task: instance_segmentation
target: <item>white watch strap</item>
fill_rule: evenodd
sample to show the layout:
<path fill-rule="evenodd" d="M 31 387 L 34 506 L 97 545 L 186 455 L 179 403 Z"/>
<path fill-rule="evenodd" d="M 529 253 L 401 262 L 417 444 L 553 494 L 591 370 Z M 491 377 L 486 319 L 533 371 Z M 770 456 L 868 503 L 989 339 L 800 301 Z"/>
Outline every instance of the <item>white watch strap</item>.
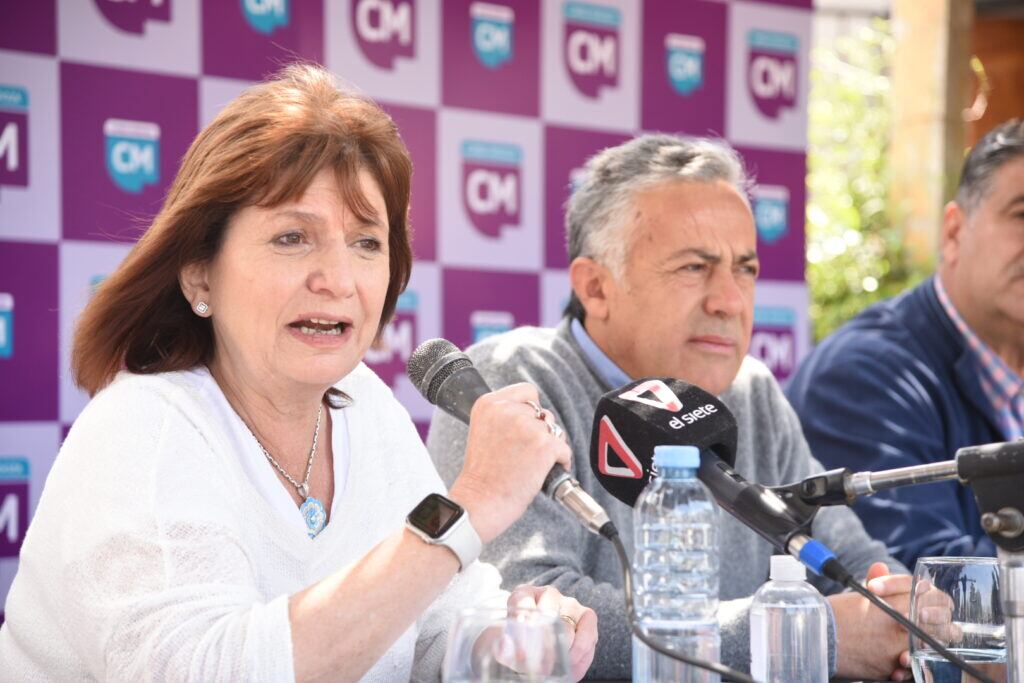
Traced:
<path fill-rule="evenodd" d="M 464 509 L 461 517 L 447 533 L 434 543 L 446 546 L 456 555 L 460 563 L 460 570 L 465 568 L 478 558 L 482 550 L 482 542 L 471 522 L 468 512 Z"/>

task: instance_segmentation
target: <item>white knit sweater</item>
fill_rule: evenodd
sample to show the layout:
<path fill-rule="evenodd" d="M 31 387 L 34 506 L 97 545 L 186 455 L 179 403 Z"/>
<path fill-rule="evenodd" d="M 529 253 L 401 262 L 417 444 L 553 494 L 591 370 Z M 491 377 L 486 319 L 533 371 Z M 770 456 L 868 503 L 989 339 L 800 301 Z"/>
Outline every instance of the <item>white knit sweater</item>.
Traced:
<path fill-rule="evenodd" d="M 445 491 L 408 415 L 375 374 L 362 364 L 337 385 L 354 400 L 346 409 L 351 458 L 347 484 L 326 528 L 313 540 L 273 508 L 247 478 L 221 424 L 202 391 L 199 373 L 180 372 L 146 376 L 123 373 L 92 400 L 75 423 L 52 468 L 21 552 L 19 569 L 6 602 L 6 622 L 0 630 L 0 680 L 293 680 L 294 674 L 287 597 L 365 555 L 378 542 L 400 529 L 409 510 L 430 491 Z M 461 573 L 365 676 L 366 681 L 438 680 L 448 626 L 459 608 L 500 598 L 500 577 L 492 566 L 475 563 Z"/>

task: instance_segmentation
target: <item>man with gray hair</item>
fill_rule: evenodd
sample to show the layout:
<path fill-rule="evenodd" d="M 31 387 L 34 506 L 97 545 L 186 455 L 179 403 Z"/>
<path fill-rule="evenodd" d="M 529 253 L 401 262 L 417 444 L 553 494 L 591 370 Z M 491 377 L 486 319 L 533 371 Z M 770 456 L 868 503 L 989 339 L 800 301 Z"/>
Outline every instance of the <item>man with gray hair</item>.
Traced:
<path fill-rule="evenodd" d="M 963 446 L 1024 438 L 1024 119 L 1014 119 L 994 128 L 977 143 L 965 159 L 956 199 L 945 206 L 938 274 L 908 292 L 870 307 L 830 336 L 802 364 L 786 390 L 815 453 L 828 466 L 873 471 L 949 460 Z M 896 490 L 860 500 L 855 507 L 870 532 L 887 543 L 891 552 L 909 567 L 919 556 L 992 556 L 996 548 L 981 527 L 978 509 L 971 491 L 955 482 Z"/>
<path fill-rule="evenodd" d="M 739 441 L 735 468 L 750 480 L 769 485 L 795 482 L 822 469 L 809 452 L 795 416 L 767 367 L 746 355 L 751 337 L 754 287 L 758 272 L 755 225 L 745 193 L 747 183 L 738 154 L 721 141 L 650 134 L 596 154 L 586 165 L 584 178 L 569 199 L 566 216 L 572 296 L 564 319 L 556 329 L 523 328 L 483 340 L 466 351 L 492 388 L 527 380 L 539 388 L 542 404 L 564 428 L 574 455 L 574 475 L 602 505 L 618 528 L 630 555 L 633 549 L 632 510 L 603 490 L 588 464 L 591 426 L 598 398 L 613 388 L 644 376 L 673 376 L 719 395 L 738 419 Z M 624 608 L 621 570 L 612 546 L 571 521 L 553 501 L 538 496 L 518 522 L 483 552 L 509 582 L 549 583 L 598 611 L 600 643 L 589 675 L 595 678 L 629 678 L 632 645 Z M 829 595 L 831 672 L 850 677 L 886 677 L 908 674 L 907 634 L 859 595 L 842 593 Z M 767 578 L 772 547 L 734 518 L 720 516 L 720 592 L 721 662 L 743 671 L 749 668 L 749 609 L 751 595 Z M 906 571 L 869 538 L 855 515 L 843 507 L 820 512 L 812 528 L 814 536 L 835 550 L 848 569 L 869 579 L 869 587 L 906 613 L 911 577 L 888 573 Z M 467 431 L 460 422 L 437 411 L 427 441 L 442 477 L 450 480 L 459 472 Z M 839 587 L 816 580 L 823 592 L 834 593 Z"/>

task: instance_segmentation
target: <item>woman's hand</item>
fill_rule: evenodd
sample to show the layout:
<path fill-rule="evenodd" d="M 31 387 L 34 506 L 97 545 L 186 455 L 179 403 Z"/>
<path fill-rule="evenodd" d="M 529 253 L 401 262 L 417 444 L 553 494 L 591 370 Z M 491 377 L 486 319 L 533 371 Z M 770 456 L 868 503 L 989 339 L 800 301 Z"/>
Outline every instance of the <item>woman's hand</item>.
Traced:
<path fill-rule="evenodd" d="M 451 498 L 467 509 L 472 524 L 485 544 L 505 530 L 521 516 L 540 489 L 545 478 L 554 464 L 559 463 L 568 470 L 571 466 L 571 452 L 563 437 L 553 435 L 546 422 L 538 417 L 530 402 L 536 404 L 539 399 L 537 389 L 532 385 L 521 382 L 489 393 L 477 400 L 472 409 L 465 458 L 462 471 L 448 492 Z"/>
<path fill-rule="evenodd" d="M 593 661 L 598 637 L 598 620 L 595 611 L 583 606 L 574 598 L 563 596 L 556 588 L 549 586 L 541 587 L 521 585 L 512 592 L 508 600 L 508 609 L 534 608 L 553 614 L 557 614 L 564 623 L 570 637 L 570 646 L 569 655 L 574 682 L 581 680 Z"/>

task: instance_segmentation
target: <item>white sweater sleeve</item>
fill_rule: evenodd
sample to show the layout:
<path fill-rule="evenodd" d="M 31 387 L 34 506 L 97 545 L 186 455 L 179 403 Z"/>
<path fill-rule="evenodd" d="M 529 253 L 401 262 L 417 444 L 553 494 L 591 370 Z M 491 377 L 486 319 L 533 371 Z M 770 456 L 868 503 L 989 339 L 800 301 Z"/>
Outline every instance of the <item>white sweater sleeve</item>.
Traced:
<path fill-rule="evenodd" d="M 237 532 L 243 522 L 233 497 L 235 488 L 199 431 L 172 402 L 133 383 L 112 387 L 95 399 L 76 424 L 52 470 L 32 528 L 40 542 L 27 544 L 20 571 L 29 573 L 25 580 L 48 592 L 40 619 L 56 620 L 90 674 L 100 680 L 290 680 L 294 679 L 287 595 L 263 601 L 255 585 L 255 563 Z"/>

